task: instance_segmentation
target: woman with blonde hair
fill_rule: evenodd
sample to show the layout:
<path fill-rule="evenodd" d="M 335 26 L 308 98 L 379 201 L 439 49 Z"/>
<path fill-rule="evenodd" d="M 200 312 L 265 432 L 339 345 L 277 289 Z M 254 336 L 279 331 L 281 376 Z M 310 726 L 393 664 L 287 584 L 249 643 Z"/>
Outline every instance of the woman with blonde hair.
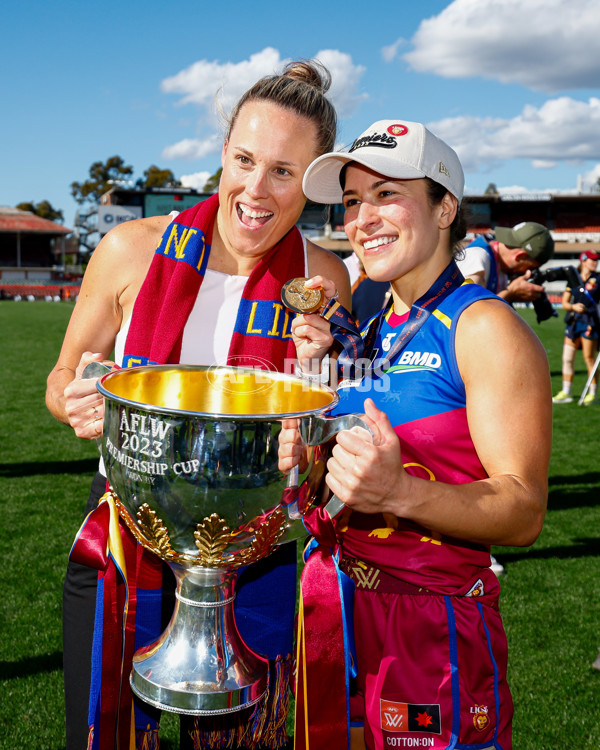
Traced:
<path fill-rule="evenodd" d="M 222 152 L 222 173 L 218 194 L 176 216 L 158 216 L 124 223 L 106 234 L 91 257 L 57 363 L 48 378 L 47 405 L 56 418 L 72 427 L 79 438 L 94 439 L 102 433 L 103 403 L 93 380 L 82 379 L 82 372 L 89 363 L 107 359 L 113 350 L 120 367 L 149 363 L 224 364 L 263 367 L 283 371 L 296 355 L 290 331 L 281 312 L 281 286 L 292 277 L 322 274 L 335 279 L 341 298 L 350 305 L 349 279 L 341 259 L 306 240 L 295 227 L 305 203 L 301 179 L 311 160 L 333 147 L 336 131 L 335 110 L 325 95 L 331 81 L 328 71 L 316 62 L 300 61 L 287 65 L 283 73 L 262 78 L 244 94 L 232 112 Z M 204 747 L 232 745 L 281 747 L 286 741 L 287 676 L 291 671 L 295 586 L 295 546 L 286 545 L 242 584 L 235 606 L 241 630 L 251 646 L 271 659 L 283 688 L 277 697 L 272 689 L 265 715 L 251 718 L 260 730 L 254 735 L 244 727 L 216 729 L 208 719 L 195 722 L 194 745 Z M 129 685 L 130 657 L 118 673 L 90 676 L 97 571 L 71 561 L 67 572 L 63 607 L 67 730 L 67 750 L 81 750 L 89 741 L 108 743 L 119 740 L 119 747 L 130 747 L 131 697 Z M 163 566 L 158 559 L 144 552 L 145 566 L 139 577 L 146 595 L 126 628 L 125 654 L 134 651 L 128 639 L 136 638 L 136 647 L 152 642 L 159 635 Z M 153 748 L 158 740 L 158 723 L 152 710 L 136 711 L 136 746 Z M 104 576 L 94 642 L 96 654 L 108 629 L 107 614 L 119 611 Z M 86 510 L 93 511 L 107 484 L 102 471 L 95 479 Z M 89 728 L 86 708 L 91 679 Z"/>

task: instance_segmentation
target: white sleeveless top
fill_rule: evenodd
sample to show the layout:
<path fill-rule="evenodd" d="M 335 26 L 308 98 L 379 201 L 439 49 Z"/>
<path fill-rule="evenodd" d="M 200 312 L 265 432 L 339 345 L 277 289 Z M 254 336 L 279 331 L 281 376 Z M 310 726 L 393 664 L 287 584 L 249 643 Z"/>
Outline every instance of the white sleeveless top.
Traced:
<path fill-rule="evenodd" d="M 201 292 L 197 297 L 192 310 L 184 327 L 180 362 L 185 364 L 208 365 L 226 365 L 230 343 L 233 333 L 239 305 L 248 277 L 227 274 L 207 269 L 201 287 Z M 130 317 L 117 335 L 115 343 L 115 361 L 121 366 L 124 356 L 124 348 L 130 325 Z"/>
<path fill-rule="evenodd" d="M 232 275 L 207 269 L 201 285 L 201 293 L 197 297 L 193 308 L 184 327 L 180 363 L 202 365 L 226 365 L 231 340 L 243 291 L 249 277 Z M 115 342 L 115 362 L 122 367 L 125 343 L 131 320 L 131 316 L 124 324 L 117 335 Z M 309 276 L 306 238 L 302 234 L 305 276 Z M 173 220 L 179 212 L 172 211 L 170 215 Z"/>
<path fill-rule="evenodd" d="M 180 363 L 202 365 L 226 365 L 231 340 L 243 291 L 248 277 L 227 274 L 207 269 L 193 308 L 184 327 Z M 118 333 L 115 340 L 115 362 L 121 367 L 123 362 L 125 344 L 131 321 L 130 316 Z M 303 235 L 305 276 L 308 276 L 308 264 L 306 240 Z M 104 465 L 101 457 L 99 471 L 106 476 Z"/>

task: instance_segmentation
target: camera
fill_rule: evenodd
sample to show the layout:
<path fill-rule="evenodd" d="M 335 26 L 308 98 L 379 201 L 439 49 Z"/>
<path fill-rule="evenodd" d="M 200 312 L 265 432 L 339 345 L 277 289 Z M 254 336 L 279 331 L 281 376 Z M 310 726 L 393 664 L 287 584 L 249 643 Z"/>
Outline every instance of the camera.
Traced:
<path fill-rule="evenodd" d="M 584 286 L 577 269 L 573 266 L 566 266 L 564 267 L 551 268 L 544 270 L 536 269 L 532 270 L 529 280 L 533 284 L 541 285 L 545 282 L 561 280 L 566 281 L 569 288 L 574 291 Z M 532 303 L 535 310 L 538 324 L 552 317 L 557 317 L 558 313 L 553 307 L 544 291 L 539 298 Z"/>

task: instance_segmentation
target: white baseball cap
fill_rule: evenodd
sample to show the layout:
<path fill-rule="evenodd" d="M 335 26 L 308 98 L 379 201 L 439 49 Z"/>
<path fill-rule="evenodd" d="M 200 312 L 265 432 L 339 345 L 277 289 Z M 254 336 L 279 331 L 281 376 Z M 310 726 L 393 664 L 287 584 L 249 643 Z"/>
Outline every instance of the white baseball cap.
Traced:
<path fill-rule="evenodd" d="M 303 192 L 310 200 L 325 204 L 342 202 L 342 191 L 340 173 L 345 164 L 355 161 L 387 177 L 398 179 L 415 179 L 427 177 L 441 184 L 461 202 L 464 188 L 464 173 L 457 155 L 453 149 L 430 132 L 423 124 L 401 120 L 381 120 L 372 125 L 356 139 L 348 151 L 327 153 L 314 160 L 309 166 L 303 178 Z"/>

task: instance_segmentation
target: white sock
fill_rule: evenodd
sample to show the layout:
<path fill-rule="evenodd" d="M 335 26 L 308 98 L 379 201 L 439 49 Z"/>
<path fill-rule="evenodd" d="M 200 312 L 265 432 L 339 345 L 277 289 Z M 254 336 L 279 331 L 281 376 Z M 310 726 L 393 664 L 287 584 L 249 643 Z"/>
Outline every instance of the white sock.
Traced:
<path fill-rule="evenodd" d="M 597 391 L 597 384 L 593 383 L 591 383 L 589 389 L 589 393 L 595 396 Z"/>
<path fill-rule="evenodd" d="M 568 381 L 563 381 L 562 384 L 562 390 L 569 396 L 571 392 L 572 382 Z"/>

